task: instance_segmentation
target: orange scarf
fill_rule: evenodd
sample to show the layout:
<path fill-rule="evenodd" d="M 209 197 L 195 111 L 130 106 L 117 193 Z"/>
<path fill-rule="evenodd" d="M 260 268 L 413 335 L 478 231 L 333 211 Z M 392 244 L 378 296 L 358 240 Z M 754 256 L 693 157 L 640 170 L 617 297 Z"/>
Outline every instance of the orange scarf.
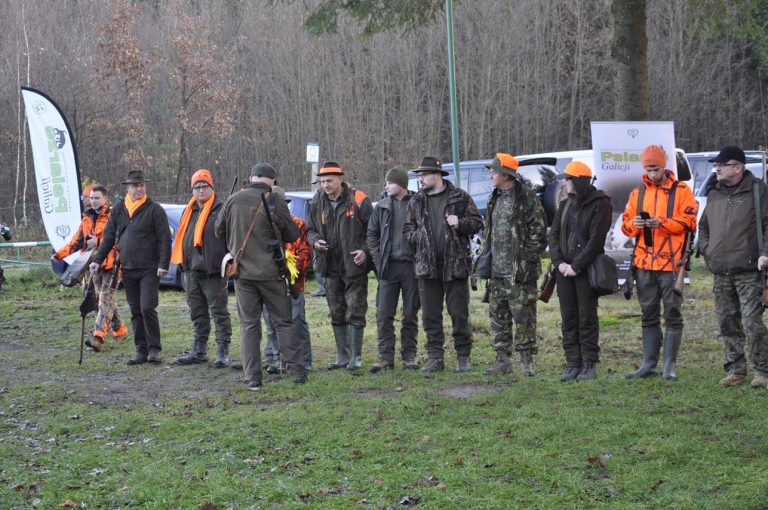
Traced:
<path fill-rule="evenodd" d="M 193 197 L 186 207 L 179 224 L 173 246 L 171 262 L 178 265 L 184 263 L 183 246 L 183 239 L 189 225 L 193 210 L 193 206 L 198 201 Z M 209 215 L 215 202 L 215 191 L 208 200 L 204 204 L 197 221 L 195 227 L 193 242 L 195 247 L 199 247 L 203 246 L 203 231 Z"/>
<path fill-rule="evenodd" d="M 125 201 L 124 201 L 126 209 L 129 215 L 129 218 L 132 218 L 137 209 L 147 201 L 147 195 L 135 202 L 130 195 L 126 194 Z"/>

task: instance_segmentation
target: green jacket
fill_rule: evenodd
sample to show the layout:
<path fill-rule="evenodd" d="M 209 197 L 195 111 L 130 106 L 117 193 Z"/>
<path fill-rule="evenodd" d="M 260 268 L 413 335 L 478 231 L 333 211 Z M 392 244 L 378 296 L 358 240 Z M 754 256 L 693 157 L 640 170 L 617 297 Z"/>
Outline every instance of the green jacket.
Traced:
<path fill-rule="evenodd" d="M 226 201 L 216 220 L 216 236 L 225 241 L 230 254 L 235 255 L 242 245 L 255 212 L 259 210 L 253 229 L 247 240 L 240 264 L 239 278 L 258 281 L 281 280 L 280 274 L 268 246 L 269 240 L 274 239 L 274 234 L 262 205 L 261 195 L 272 190 L 264 183 L 251 183 L 244 189 L 230 196 Z M 277 224 L 281 239 L 281 244 L 293 242 L 300 236 L 300 229 L 292 220 L 285 200 L 272 193 L 268 199 L 273 218 Z"/>
<path fill-rule="evenodd" d="M 743 180 L 730 194 L 724 183 L 719 181 L 709 193 L 706 206 L 699 223 L 699 248 L 711 272 L 727 274 L 758 270 L 757 263 L 759 255 L 768 255 L 765 244 L 761 253 L 758 249 L 756 218 L 754 206 L 753 184 L 757 183 L 759 193 L 761 226 L 764 239 L 768 240 L 768 193 L 766 185 L 749 171 L 745 171 Z"/>

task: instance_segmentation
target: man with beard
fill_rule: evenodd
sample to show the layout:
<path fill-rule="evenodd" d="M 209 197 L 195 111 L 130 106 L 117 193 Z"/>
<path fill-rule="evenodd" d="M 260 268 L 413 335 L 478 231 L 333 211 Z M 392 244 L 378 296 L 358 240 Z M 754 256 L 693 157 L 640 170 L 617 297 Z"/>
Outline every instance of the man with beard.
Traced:
<path fill-rule="evenodd" d="M 678 271 L 685 271 L 682 265 L 687 238 L 695 233 L 697 205 L 692 192 L 684 182 L 679 182 L 672 171 L 666 169 L 666 151 L 658 145 L 650 145 L 641 152 L 641 159 L 645 172 L 642 185 L 631 192 L 622 219 L 622 232 L 636 240 L 632 264 L 636 268 L 637 296 L 642 312 L 642 336 L 643 364 L 637 371 L 627 374 L 626 379 L 654 377 L 661 347 L 664 344 L 663 377 L 668 380 L 677 380 L 675 365 L 683 333 L 682 296 L 676 293 L 674 287 Z M 662 302 L 664 306 L 665 331 L 662 336 L 660 318 Z"/>
<path fill-rule="evenodd" d="M 442 312 L 444 301 L 452 322 L 452 334 L 457 357 L 456 372 L 467 372 L 471 370 L 472 337 L 469 321 L 469 289 L 468 280 L 471 269 L 470 237 L 480 231 L 484 222 L 473 200 L 467 193 L 444 178 L 448 173 L 437 158 L 425 157 L 415 171 L 419 176 L 421 188 L 411 199 L 403 230 L 414 254 L 414 270 L 418 283 L 424 329 L 427 336 L 428 363 L 420 370 L 426 374 L 444 370 L 444 349 L 445 337 Z"/>

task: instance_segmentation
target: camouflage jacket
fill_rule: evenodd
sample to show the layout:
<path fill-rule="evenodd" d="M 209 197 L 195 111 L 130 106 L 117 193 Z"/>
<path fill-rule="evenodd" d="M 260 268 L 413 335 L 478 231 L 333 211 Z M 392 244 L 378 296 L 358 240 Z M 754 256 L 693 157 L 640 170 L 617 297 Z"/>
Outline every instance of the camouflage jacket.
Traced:
<path fill-rule="evenodd" d="M 510 192 L 509 198 L 504 199 L 501 191 L 495 188 L 489 200 L 485 218 L 484 233 L 485 237 L 481 253 L 492 252 L 492 276 L 511 278 L 518 283 L 536 281 L 540 271 L 540 257 L 546 245 L 547 220 L 543 206 L 533 190 L 519 182 Z M 493 224 L 494 211 L 498 213 L 496 217 L 501 219 L 497 224 Z"/>
<path fill-rule="evenodd" d="M 446 208 L 443 216 L 458 215 L 459 221 L 457 228 L 445 227 L 445 246 L 443 275 L 438 275 L 434 242 L 428 210 L 426 194 L 423 190 L 414 194 L 410 201 L 404 225 L 404 234 L 414 253 L 414 269 L 417 278 L 426 279 L 441 278 L 443 282 L 468 278 L 471 270 L 470 237 L 481 230 L 483 220 L 473 200 L 464 190 L 457 188 L 449 181 L 445 181 L 448 195 Z"/>

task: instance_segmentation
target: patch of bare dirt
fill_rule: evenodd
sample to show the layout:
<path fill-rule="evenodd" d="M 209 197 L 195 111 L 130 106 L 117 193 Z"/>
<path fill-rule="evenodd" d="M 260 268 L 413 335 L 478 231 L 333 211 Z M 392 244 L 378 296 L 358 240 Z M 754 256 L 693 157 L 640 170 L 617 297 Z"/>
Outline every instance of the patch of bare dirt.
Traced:
<path fill-rule="evenodd" d="M 459 399 L 469 399 L 482 394 L 498 392 L 504 389 L 498 386 L 492 386 L 484 384 L 465 384 L 443 389 L 438 392 L 441 395 Z"/>

